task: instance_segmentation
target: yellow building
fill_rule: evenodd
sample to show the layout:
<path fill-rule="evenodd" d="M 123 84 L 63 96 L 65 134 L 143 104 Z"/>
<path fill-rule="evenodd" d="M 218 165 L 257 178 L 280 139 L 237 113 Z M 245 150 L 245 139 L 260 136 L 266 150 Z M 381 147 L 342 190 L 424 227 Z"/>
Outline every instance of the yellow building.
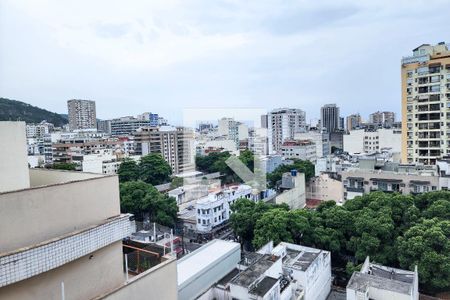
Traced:
<path fill-rule="evenodd" d="M 425 43 L 413 50 L 413 55 L 402 59 L 401 73 L 402 79 L 402 163 L 422 163 L 433 166 L 440 157 L 450 154 L 450 52 L 446 44 L 442 42 L 433 46 Z"/>

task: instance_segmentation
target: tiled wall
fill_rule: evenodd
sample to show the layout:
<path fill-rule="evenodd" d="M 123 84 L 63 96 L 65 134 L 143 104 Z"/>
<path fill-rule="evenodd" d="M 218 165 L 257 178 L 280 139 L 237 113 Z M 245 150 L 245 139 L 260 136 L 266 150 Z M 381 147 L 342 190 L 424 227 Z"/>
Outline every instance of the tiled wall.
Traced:
<path fill-rule="evenodd" d="M 126 214 L 112 219 L 108 222 L 76 234 L 58 239 L 40 246 L 31 248 L 27 248 L 22 251 L 0 257 L 0 287 L 8 285 L 31 277 L 63 265 L 77 259 L 122 239 L 130 235 L 134 229 L 134 221 L 129 220 L 130 215 Z"/>

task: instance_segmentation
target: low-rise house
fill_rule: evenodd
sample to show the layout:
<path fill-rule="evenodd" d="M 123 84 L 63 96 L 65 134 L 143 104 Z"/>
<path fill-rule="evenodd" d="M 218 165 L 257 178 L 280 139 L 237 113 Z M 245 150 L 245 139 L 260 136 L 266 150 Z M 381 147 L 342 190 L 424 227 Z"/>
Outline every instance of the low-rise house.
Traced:
<path fill-rule="evenodd" d="M 247 185 L 239 185 L 235 186 L 231 186 L 224 189 L 221 188 L 213 192 L 211 192 L 206 196 L 197 200 L 195 206 L 197 221 L 197 232 L 209 232 L 215 228 L 225 223 L 229 218 L 231 212 L 230 205 L 240 198 L 245 198 L 254 200 L 258 200 L 252 192 L 252 188 Z"/>

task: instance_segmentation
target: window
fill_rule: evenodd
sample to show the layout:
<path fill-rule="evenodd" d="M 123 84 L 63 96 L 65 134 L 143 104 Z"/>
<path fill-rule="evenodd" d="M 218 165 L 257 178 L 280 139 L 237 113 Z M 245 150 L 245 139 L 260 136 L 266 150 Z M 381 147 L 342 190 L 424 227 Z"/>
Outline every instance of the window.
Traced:
<path fill-rule="evenodd" d="M 198 224 L 201 224 L 201 219 L 198 219 Z"/>

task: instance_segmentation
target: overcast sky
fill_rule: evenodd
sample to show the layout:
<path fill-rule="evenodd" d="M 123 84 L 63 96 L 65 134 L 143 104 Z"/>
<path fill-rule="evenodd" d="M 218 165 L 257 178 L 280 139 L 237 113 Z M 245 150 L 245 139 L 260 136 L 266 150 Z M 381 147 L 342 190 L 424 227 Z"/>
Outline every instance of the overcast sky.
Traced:
<path fill-rule="evenodd" d="M 411 50 L 421 43 L 450 42 L 450 0 L 324 1 L 320 0 L 296 1 L 212 1 L 163 0 L 131 1 L 68 1 L 54 0 L 42 1 L 0 0 L 0 96 L 19 100 L 59 113 L 67 113 L 66 100 L 75 98 L 96 100 L 98 118 L 110 118 L 150 111 L 162 115 L 178 124 L 183 108 L 262 108 L 291 107 L 305 109 L 308 120 L 319 116 L 320 105 L 337 102 L 343 115 L 359 112 L 364 117 L 375 110 L 391 110 L 400 113 L 400 58 L 411 54 Z"/>

